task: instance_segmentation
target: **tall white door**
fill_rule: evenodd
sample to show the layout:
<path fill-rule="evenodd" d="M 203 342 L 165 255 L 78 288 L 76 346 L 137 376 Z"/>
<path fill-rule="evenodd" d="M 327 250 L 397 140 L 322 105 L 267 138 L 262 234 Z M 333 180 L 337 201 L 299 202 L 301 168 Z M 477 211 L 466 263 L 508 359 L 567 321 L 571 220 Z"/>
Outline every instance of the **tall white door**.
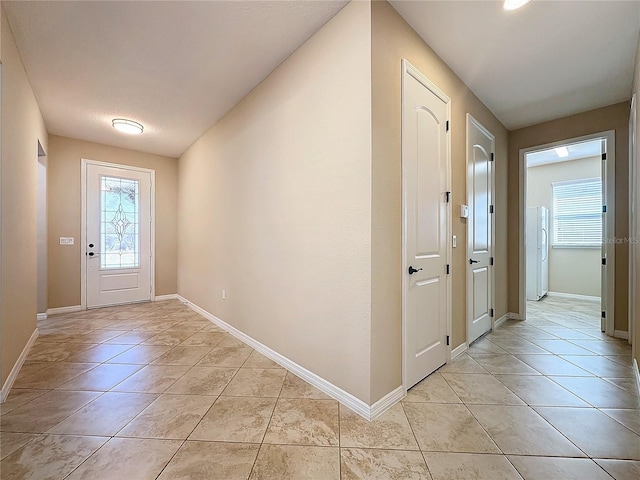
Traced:
<path fill-rule="evenodd" d="M 469 216 L 467 222 L 467 251 L 468 255 L 467 270 L 467 339 L 469 344 L 492 328 L 493 302 L 493 255 L 492 250 L 493 228 L 493 172 L 494 136 L 470 115 L 467 115 L 467 188 L 469 207 Z"/>
<path fill-rule="evenodd" d="M 448 261 L 449 213 L 448 203 L 449 165 L 450 160 L 448 138 L 449 99 L 407 62 L 404 60 L 402 144 L 405 260 L 404 267 L 404 356 L 405 388 L 411 387 L 445 363 L 447 359 L 447 322 L 449 311 Z"/>
<path fill-rule="evenodd" d="M 86 304 L 87 308 L 151 300 L 152 280 L 152 171 L 110 166 L 94 163 L 85 163 L 86 181 L 85 225 L 86 231 L 84 236 Z"/>

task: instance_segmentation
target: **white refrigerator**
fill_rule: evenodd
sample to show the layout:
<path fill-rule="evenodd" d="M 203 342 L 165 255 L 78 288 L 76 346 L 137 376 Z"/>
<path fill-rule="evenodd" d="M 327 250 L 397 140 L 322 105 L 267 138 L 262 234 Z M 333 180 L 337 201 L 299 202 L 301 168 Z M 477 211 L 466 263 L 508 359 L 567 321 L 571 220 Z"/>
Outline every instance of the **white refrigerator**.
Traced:
<path fill-rule="evenodd" d="M 526 299 L 537 301 L 543 298 L 548 292 L 548 283 L 549 271 L 548 267 L 549 249 L 549 210 L 545 207 L 528 207 L 526 210 L 526 223 L 525 227 L 526 235 L 526 241 L 525 245 L 526 255 Z"/>

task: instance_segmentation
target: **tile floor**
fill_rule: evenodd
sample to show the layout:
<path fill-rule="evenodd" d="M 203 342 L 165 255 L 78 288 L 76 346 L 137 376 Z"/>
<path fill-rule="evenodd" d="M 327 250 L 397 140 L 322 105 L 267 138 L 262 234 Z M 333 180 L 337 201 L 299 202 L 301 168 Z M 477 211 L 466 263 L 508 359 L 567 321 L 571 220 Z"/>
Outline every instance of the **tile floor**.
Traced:
<path fill-rule="evenodd" d="M 40 334 L 1 412 L 0 478 L 4 479 L 162 479 L 316 479 L 482 479 L 637 480 L 640 476 L 640 403 L 631 366 L 630 348 L 626 342 L 601 336 L 590 309 L 550 301 L 547 310 L 533 304 L 527 322 L 510 321 L 477 342 L 465 353 L 411 389 L 407 397 L 374 422 L 367 422 L 174 300 L 55 316 L 39 323 Z"/>

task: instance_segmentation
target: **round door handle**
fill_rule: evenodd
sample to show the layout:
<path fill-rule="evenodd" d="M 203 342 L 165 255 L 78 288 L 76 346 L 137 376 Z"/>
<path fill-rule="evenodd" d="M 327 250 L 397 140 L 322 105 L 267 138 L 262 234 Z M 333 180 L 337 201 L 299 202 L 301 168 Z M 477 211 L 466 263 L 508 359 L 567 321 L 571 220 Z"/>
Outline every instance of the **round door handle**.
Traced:
<path fill-rule="evenodd" d="M 480 262 L 479 260 L 469 259 L 469 263 L 472 264 L 478 263 Z"/>
<path fill-rule="evenodd" d="M 408 271 L 409 275 L 411 275 L 424 269 L 421 268 L 417 268 L 417 269 L 412 266 L 409 266 Z"/>

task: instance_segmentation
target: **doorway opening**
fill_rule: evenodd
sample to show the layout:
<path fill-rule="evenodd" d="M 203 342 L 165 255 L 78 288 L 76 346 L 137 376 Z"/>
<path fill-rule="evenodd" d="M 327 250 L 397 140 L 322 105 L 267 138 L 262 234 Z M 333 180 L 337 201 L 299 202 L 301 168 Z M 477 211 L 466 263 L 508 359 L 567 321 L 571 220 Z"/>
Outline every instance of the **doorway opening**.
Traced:
<path fill-rule="evenodd" d="M 615 238 L 614 225 L 614 132 L 605 132 L 531 148 L 521 152 L 523 171 L 523 192 L 521 230 L 521 270 L 520 297 L 522 317 L 535 322 L 540 319 L 558 324 L 549 327 L 576 329 L 598 336 L 603 332 L 613 336 L 614 243 L 609 240 Z"/>

